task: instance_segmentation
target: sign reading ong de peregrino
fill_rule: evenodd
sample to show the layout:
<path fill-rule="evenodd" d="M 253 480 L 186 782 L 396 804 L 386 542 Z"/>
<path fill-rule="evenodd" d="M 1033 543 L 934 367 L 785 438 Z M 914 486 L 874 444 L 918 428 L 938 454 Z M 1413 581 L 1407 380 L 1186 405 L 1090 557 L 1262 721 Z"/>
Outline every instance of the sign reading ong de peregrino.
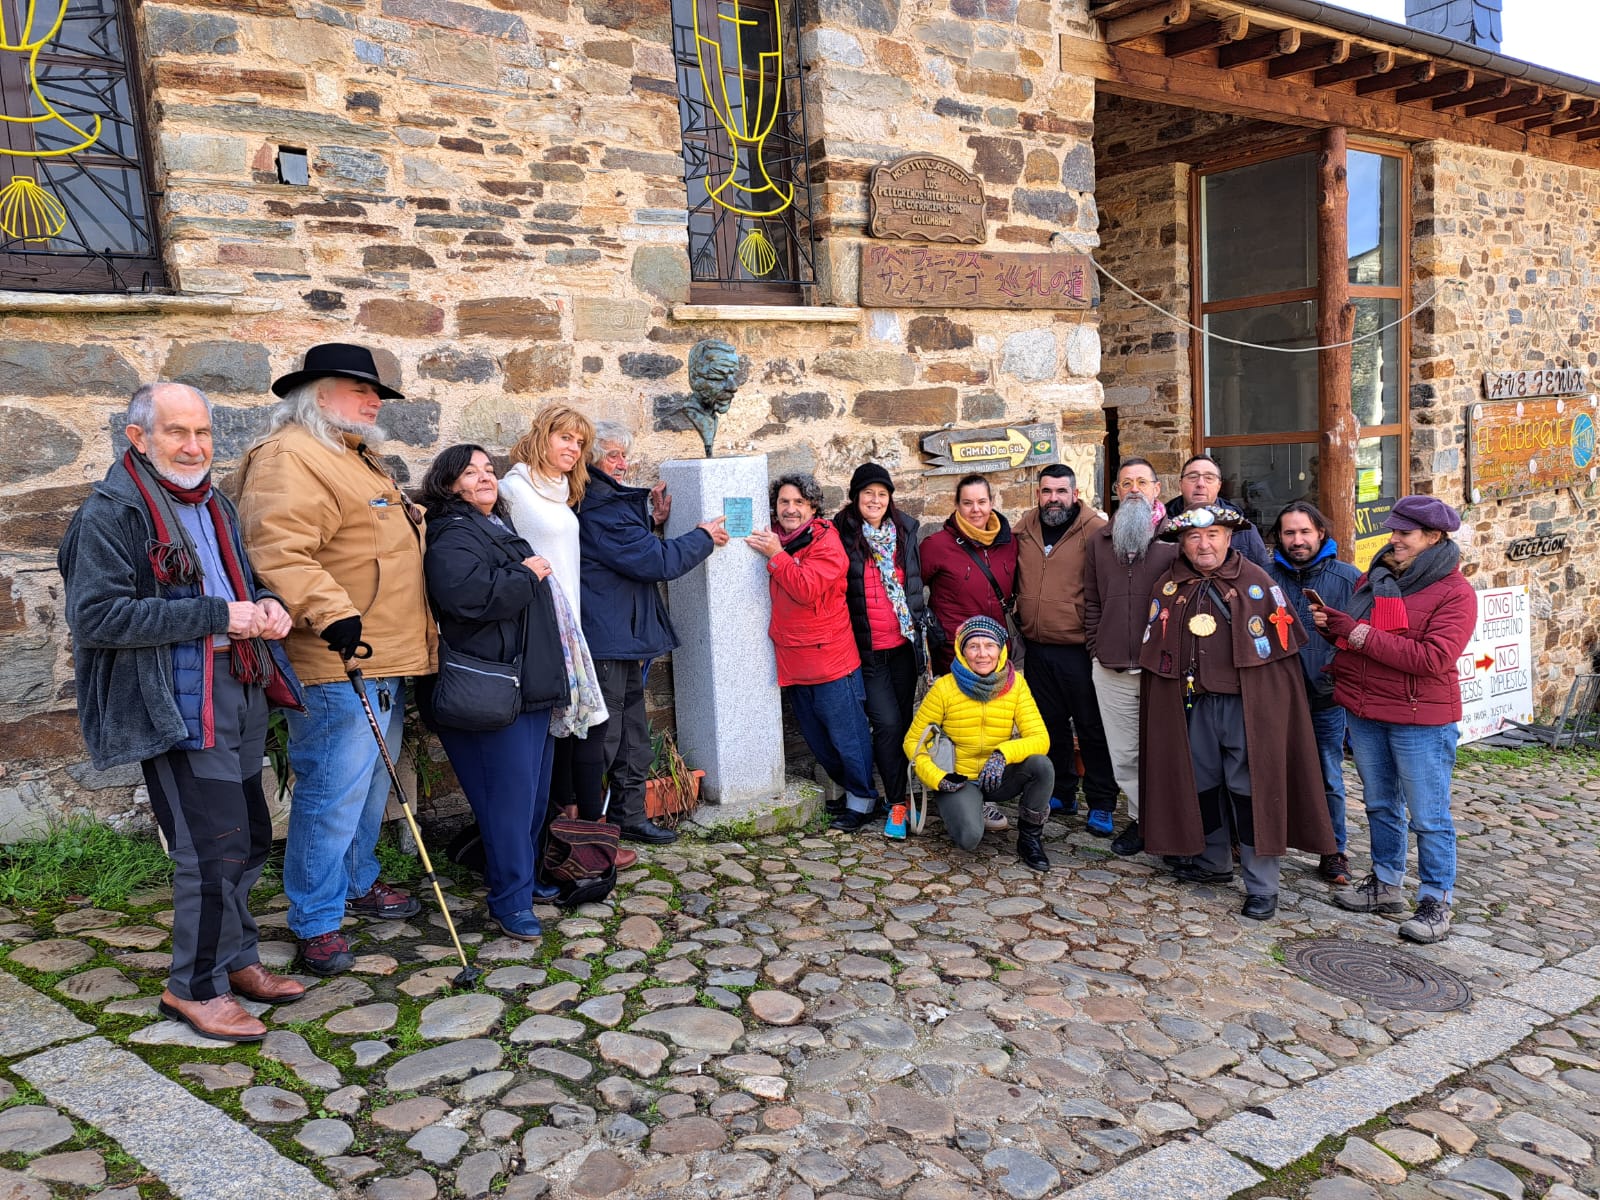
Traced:
<path fill-rule="evenodd" d="M 1469 497 L 1474 503 L 1563 487 L 1582 486 L 1595 480 L 1600 473 L 1595 460 L 1596 419 L 1600 416 L 1600 397 L 1592 395 L 1475 403 L 1471 408 L 1468 439 Z"/>
<path fill-rule="evenodd" d="M 998 252 L 895 245 L 867 245 L 862 252 L 860 302 L 864 307 L 908 307 L 1051 309 L 1089 309 L 1094 302 L 1093 265 L 1088 255 L 1072 252 Z"/>
<path fill-rule="evenodd" d="M 925 435 L 921 443 L 923 451 L 933 458 L 925 473 L 932 475 L 998 471 L 1038 466 L 1059 462 L 1056 427 L 1048 422 L 1022 425 L 961 430 L 944 430 Z"/>
<path fill-rule="evenodd" d="M 1459 724 L 1459 741 L 1465 743 L 1487 737 L 1503 729 L 1508 722 L 1531 723 L 1534 709 L 1528 588 L 1520 586 L 1478 591 L 1478 613 L 1472 637 L 1456 665 L 1464 715 Z"/>

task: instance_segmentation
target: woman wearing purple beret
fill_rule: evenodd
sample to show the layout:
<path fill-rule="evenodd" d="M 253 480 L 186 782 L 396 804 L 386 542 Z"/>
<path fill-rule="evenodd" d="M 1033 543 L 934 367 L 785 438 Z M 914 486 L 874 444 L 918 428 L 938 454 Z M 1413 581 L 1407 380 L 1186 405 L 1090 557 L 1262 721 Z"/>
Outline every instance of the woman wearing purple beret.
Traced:
<path fill-rule="evenodd" d="M 1408 846 L 1407 827 L 1416 835 L 1419 884 L 1416 909 L 1399 927 L 1400 937 L 1422 943 L 1438 942 L 1448 934 L 1456 866 L 1456 839 L 1450 809 L 1450 790 L 1461 709 L 1456 663 L 1471 637 L 1477 610 L 1476 594 L 1459 570 L 1459 548 L 1449 535 L 1460 527 L 1459 513 L 1435 497 L 1415 495 L 1398 500 L 1384 524 L 1391 537 L 1357 585 L 1348 612 L 1312 605 L 1313 622 L 1336 645 L 1334 701 L 1349 712 L 1349 733 L 1363 787 L 1373 859 L 1372 873 L 1354 885 L 1334 893 L 1333 900 L 1348 911 L 1405 913 L 1403 889 Z"/>

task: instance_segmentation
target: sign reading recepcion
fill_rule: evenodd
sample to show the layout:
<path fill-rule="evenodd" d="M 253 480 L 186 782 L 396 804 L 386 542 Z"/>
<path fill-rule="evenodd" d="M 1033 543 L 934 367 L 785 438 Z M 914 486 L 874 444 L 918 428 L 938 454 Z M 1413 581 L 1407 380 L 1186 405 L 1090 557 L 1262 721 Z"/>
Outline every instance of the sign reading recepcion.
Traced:
<path fill-rule="evenodd" d="M 873 168 L 869 184 L 869 234 L 876 238 L 981 244 L 986 237 L 986 201 L 981 178 L 948 159 L 931 155 L 910 155 Z"/>
<path fill-rule="evenodd" d="M 1470 411 L 1468 446 L 1470 498 L 1474 503 L 1563 487 L 1582 486 L 1600 478 L 1600 466 L 1595 463 L 1596 421 L 1600 416 L 1600 398 L 1592 394 L 1568 398 L 1556 397 L 1474 403 Z"/>
<path fill-rule="evenodd" d="M 1464 714 L 1458 726 L 1461 744 L 1487 737 L 1503 729 L 1508 722 L 1530 723 L 1534 714 L 1533 671 L 1528 587 L 1524 586 L 1478 591 L 1478 615 L 1471 639 L 1456 664 Z"/>
<path fill-rule="evenodd" d="M 865 307 L 913 307 L 1088 310 L 1095 303 L 1094 268 L 1089 255 L 1070 251 L 1000 252 L 872 243 L 863 247 L 860 277 L 860 303 Z"/>
<path fill-rule="evenodd" d="M 924 436 L 921 443 L 923 451 L 933 457 L 925 475 L 981 473 L 1040 466 L 1060 461 L 1056 427 L 1048 422 L 1012 426 L 940 431 Z"/>

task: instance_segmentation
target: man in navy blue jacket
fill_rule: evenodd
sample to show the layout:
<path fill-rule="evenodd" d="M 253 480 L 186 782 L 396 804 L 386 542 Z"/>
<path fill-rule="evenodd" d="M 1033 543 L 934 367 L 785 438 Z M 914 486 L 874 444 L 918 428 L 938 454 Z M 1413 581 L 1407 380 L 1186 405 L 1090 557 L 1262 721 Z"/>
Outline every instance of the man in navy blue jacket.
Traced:
<path fill-rule="evenodd" d="M 1321 511 L 1307 501 L 1294 501 L 1285 506 L 1272 529 L 1276 548 L 1268 570 L 1309 636 L 1299 652 L 1318 747 L 1327 803 L 1338 852 L 1320 857 L 1319 874 L 1331 883 L 1348 883 L 1343 758 L 1347 710 L 1333 702 L 1333 681 L 1327 670 L 1336 650 L 1312 624 L 1309 602 L 1303 593 L 1307 587 L 1316 592 L 1328 608 L 1346 610 L 1360 573 L 1354 566 L 1337 560 L 1337 544 Z"/>
<path fill-rule="evenodd" d="M 582 625 L 610 716 L 607 722 L 589 732 L 581 751 L 599 749 L 616 808 L 610 813 L 626 840 L 655 844 L 672 842 L 677 833 L 658 827 L 644 815 L 644 795 L 651 754 L 644 694 L 644 675 L 650 661 L 671 651 L 679 645 L 658 586 L 689 573 L 729 540 L 721 515 L 675 539 L 657 538 L 654 527 L 666 520 L 671 505 L 662 483 L 650 490 L 624 484 L 633 432 L 614 422 L 597 422 L 586 493 L 578 509 L 581 561 Z"/>

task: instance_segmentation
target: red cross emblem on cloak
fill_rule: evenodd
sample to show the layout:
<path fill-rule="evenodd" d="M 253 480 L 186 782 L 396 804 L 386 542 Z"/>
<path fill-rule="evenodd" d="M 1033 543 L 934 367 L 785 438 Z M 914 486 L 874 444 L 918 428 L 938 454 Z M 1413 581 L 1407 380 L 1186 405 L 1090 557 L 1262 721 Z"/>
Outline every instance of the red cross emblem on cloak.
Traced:
<path fill-rule="evenodd" d="M 1281 646 L 1285 650 L 1290 649 L 1289 629 L 1294 623 L 1295 619 L 1281 604 L 1268 619 L 1276 628 Z"/>

